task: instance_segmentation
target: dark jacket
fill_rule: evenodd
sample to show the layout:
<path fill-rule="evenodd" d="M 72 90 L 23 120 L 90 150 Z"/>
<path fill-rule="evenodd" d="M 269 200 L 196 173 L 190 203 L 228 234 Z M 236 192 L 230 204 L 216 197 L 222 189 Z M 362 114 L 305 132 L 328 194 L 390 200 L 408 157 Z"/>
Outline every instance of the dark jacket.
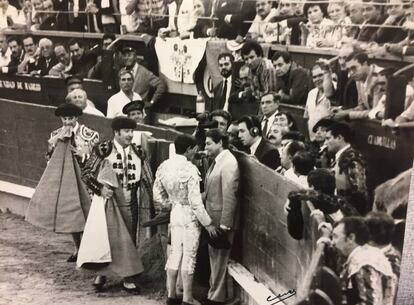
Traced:
<path fill-rule="evenodd" d="M 224 79 L 214 88 L 213 93 L 214 91 L 213 97 L 211 101 L 211 111 L 218 109 L 223 109 L 225 102 L 225 96 L 226 92 L 224 92 Z M 230 96 L 234 93 L 235 89 L 235 78 L 233 75 L 231 83 L 227 83 L 227 86 L 231 86 L 230 91 L 229 99 L 230 101 Z"/>
<path fill-rule="evenodd" d="M 57 58 L 53 55 L 50 60 L 49 64 L 48 66 L 46 60 L 44 57 L 40 57 L 34 70 L 40 70 L 40 74 L 41 76 L 48 75 L 51 68 L 58 63 L 58 62 Z"/>
<path fill-rule="evenodd" d="M 276 86 L 276 92 L 282 90 L 288 97 L 282 97 L 281 102 L 283 103 L 297 105 L 305 105 L 306 103 L 308 93 L 312 87 L 311 82 L 311 78 L 308 70 L 298 65 L 294 62 L 292 62 L 290 70 L 286 74 L 281 77 L 277 77 Z"/>
<path fill-rule="evenodd" d="M 210 24 L 212 28 L 214 24 L 217 29 L 217 37 L 221 38 L 234 39 L 239 35 L 244 37 L 248 31 L 251 25 L 250 23 L 245 23 L 245 21 L 252 21 L 256 14 L 255 1 L 245 0 L 217 0 L 216 5 L 214 12 L 214 17 L 219 19 Z M 232 15 L 230 24 L 227 24 L 224 20 L 226 15 Z M 205 11 L 211 12 L 211 8 Z M 212 0 L 209 2 L 213 2 Z"/>
<path fill-rule="evenodd" d="M 374 41 L 373 38 L 374 38 L 374 34 L 378 31 L 379 27 L 373 26 L 362 26 L 362 27 L 357 38 L 358 41 L 363 41 L 367 42 Z M 387 17 L 388 16 L 380 15 L 374 20 L 369 21 L 369 24 L 373 24 L 382 25 Z"/>
<path fill-rule="evenodd" d="M 279 167 L 280 165 L 280 157 L 278 149 L 270 143 L 266 141 L 266 140 L 262 138 L 258 146 L 254 155 L 255 155 L 259 162 L 271 168 L 271 169 L 275 169 Z"/>
<path fill-rule="evenodd" d="M 252 91 L 247 91 L 240 97 L 239 93 L 245 90 L 235 90 L 230 96 L 229 99 L 229 111 L 232 116 L 232 120 L 237 120 L 246 115 L 257 115 L 259 110 L 259 102 L 255 98 L 252 93 Z"/>
<path fill-rule="evenodd" d="M 380 44 L 387 43 L 396 43 L 400 42 L 406 38 L 408 34 L 409 33 L 405 30 L 401 28 L 394 28 L 382 27 L 384 28 L 380 28 L 373 34 L 372 39 L 372 40 Z M 391 25 L 399 26 L 403 26 L 406 20 L 406 16 L 399 16 Z"/>

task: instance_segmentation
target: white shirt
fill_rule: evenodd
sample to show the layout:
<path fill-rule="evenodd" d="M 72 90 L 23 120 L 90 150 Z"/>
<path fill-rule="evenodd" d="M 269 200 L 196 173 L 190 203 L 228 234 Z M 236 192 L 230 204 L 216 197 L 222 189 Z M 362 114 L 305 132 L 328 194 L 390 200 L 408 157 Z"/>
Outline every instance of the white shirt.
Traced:
<path fill-rule="evenodd" d="M 254 155 L 262 139 L 260 136 L 257 141 L 256 139 L 256 142 L 251 145 L 250 148 L 251 155 Z"/>
<path fill-rule="evenodd" d="M 97 116 L 105 117 L 103 113 L 97 109 L 89 105 L 88 104 L 84 110 L 83 108 L 83 113 L 85 114 L 89 114 Z"/>
<path fill-rule="evenodd" d="M 308 129 L 310 138 L 313 142 L 315 135 L 312 130 L 316 123 L 323 118 L 330 116 L 332 114 L 331 109 L 331 103 L 329 99 L 325 95 L 322 91 L 317 88 L 314 88 L 309 91 L 306 103 L 304 117 L 308 119 Z"/>
<path fill-rule="evenodd" d="M 224 87 L 224 83 L 227 79 L 227 85 L 225 99 L 225 103 L 223 107 L 223 110 L 228 111 L 229 106 L 229 102 L 228 102 L 231 90 L 232 81 L 232 77 L 231 75 L 227 78 L 223 79 L 223 85 Z"/>
<path fill-rule="evenodd" d="M 8 27 L 7 21 L 7 17 L 9 17 L 15 22 L 19 19 L 19 15 L 17 9 L 13 6 L 9 4 L 8 5 L 6 10 L 5 13 L 1 7 L 0 10 L 0 29 L 3 29 Z"/>
<path fill-rule="evenodd" d="M 123 107 L 130 102 L 133 100 L 142 100 L 141 96 L 137 93 L 133 91 L 133 96 L 132 100 L 121 90 L 120 91 L 109 98 L 107 104 L 107 118 L 113 118 L 117 116 L 126 116 L 122 112 Z"/>
<path fill-rule="evenodd" d="M 4 66 L 7 66 L 9 63 L 11 59 L 11 52 L 10 48 L 7 48 L 6 52 L 3 54 L 2 52 L 0 55 L 0 68 Z"/>

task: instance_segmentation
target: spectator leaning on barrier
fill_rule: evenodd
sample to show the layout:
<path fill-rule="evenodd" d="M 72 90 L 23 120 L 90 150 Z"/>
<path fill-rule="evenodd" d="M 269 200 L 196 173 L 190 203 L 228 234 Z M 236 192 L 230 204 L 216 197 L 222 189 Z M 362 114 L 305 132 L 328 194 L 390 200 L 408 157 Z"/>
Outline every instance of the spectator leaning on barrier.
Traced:
<path fill-rule="evenodd" d="M 372 108 L 371 106 L 372 100 L 372 87 L 376 82 L 379 72 L 384 69 L 374 64 L 370 64 L 370 62 L 367 54 L 362 52 L 357 52 L 359 53 L 354 53 L 349 56 L 346 64 L 350 79 L 351 78 L 355 81 L 357 89 L 358 95 L 358 104 L 356 107 L 346 110 L 338 111 L 335 115 L 335 119 L 341 119 L 349 117 L 349 113 L 352 111 L 368 110 Z"/>
<path fill-rule="evenodd" d="M 1 68 L 8 65 L 11 59 L 11 51 L 8 45 L 7 38 L 5 34 L 0 31 L 0 74 L 1 72 Z"/>
<path fill-rule="evenodd" d="M 261 96 L 265 93 L 272 91 L 275 82 L 275 78 L 274 69 L 272 65 L 270 60 L 264 57 L 263 50 L 261 46 L 257 42 L 253 41 L 246 41 L 241 49 L 241 54 L 246 64 L 250 70 L 250 74 L 249 76 L 254 97 L 259 100 Z"/>
<path fill-rule="evenodd" d="M 43 76 L 48 74 L 51 68 L 57 64 L 58 62 L 54 53 L 53 47 L 53 43 L 50 39 L 46 38 L 43 38 L 39 40 L 39 57 L 37 61 L 36 65 L 32 71 L 31 72 L 32 75 L 38 75 Z"/>
<path fill-rule="evenodd" d="M 16 37 L 12 37 L 8 39 L 8 45 L 11 52 L 10 61 L 7 66 L 5 66 L 1 68 L 1 73 L 6 74 L 14 74 L 18 71 L 18 66 L 22 61 L 25 55 L 24 51 L 22 47 L 22 43 L 20 39 Z"/>
<path fill-rule="evenodd" d="M 311 87 L 311 79 L 309 75 L 309 71 L 303 68 L 294 62 L 288 52 L 282 51 L 276 51 L 272 57 L 272 62 L 276 78 L 276 86 L 274 91 L 280 95 L 281 103 L 300 105 L 305 105 L 307 95 Z"/>
<path fill-rule="evenodd" d="M 8 0 L 1 0 L 0 3 L 0 30 L 8 27 L 11 26 L 18 20 L 19 16 L 17 9 L 14 6 L 10 5 Z"/>
<path fill-rule="evenodd" d="M 130 0 L 126 7 L 126 12 L 128 15 L 132 15 L 136 18 L 136 22 L 138 26 L 134 32 L 143 33 L 155 36 L 157 35 L 160 28 L 164 28 L 168 26 L 168 18 L 166 17 L 168 13 L 168 3 L 173 2 L 170 0 L 155 0 L 151 1 L 141 0 Z"/>
<path fill-rule="evenodd" d="M 272 19 L 278 15 L 278 12 L 276 8 L 272 7 L 273 2 L 268 0 L 256 0 L 256 15 L 250 28 L 248 34 L 251 38 L 260 42 L 272 42 L 273 34 L 273 28 L 270 23 Z M 277 32 L 276 35 L 277 38 Z"/>
<path fill-rule="evenodd" d="M 327 62 L 320 59 L 312 68 L 311 72 L 313 81 L 315 88 L 309 91 L 307 99 L 304 113 L 304 117 L 308 122 L 308 126 L 309 136 L 312 142 L 314 139 L 314 134 L 312 130 L 314 126 L 320 119 L 331 116 L 332 112 L 332 107 L 331 100 L 334 95 L 335 90 L 334 87 L 335 83 L 333 83 L 332 78 L 331 72 Z"/>
<path fill-rule="evenodd" d="M 99 51 L 99 55 L 97 58 L 97 62 L 88 72 L 88 78 L 95 79 L 102 79 L 102 57 L 104 50 L 107 50 L 115 40 L 116 39 L 114 34 L 111 34 L 105 33 L 102 38 L 101 47 Z M 115 58 L 115 54 L 111 54 L 114 56 Z"/>
<path fill-rule="evenodd" d="M 337 47 L 341 47 L 344 42 L 349 41 L 353 38 L 353 34 L 349 25 L 352 23 L 351 19 L 347 15 L 347 4 L 344 2 L 333 2 L 328 4 L 327 11 L 331 20 L 334 22 L 335 26 L 329 31 L 328 31 L 325 43 L 326 46 Z"/>
<path fill-rule="evenodd" d="M 361 3 L 357 2 L 350 2 L 348 5 L 349 13 L 349 17 L 351 20 L 352 24 L 355 24 L 350 29 L 349 37 L 355 39 L 357 38 L 359 34 L 362 27 L 362 25 L 364 21 L 363 11 L 363 7 Z"/>
<path fill-rule="evenodd" d="M 58 63 L 50 69 L 49 74 L 49 75 L 56 76 L 61 78 L 65 78 L 71 75 L 77 74 L 79 67 L 75 67 L 73 63 L 73 60 L 71 56 L 69 51 L 65 45 L 59 43 L 55 45 L 54 50 L 55 55 L 58 61 Z"/>
<path fill-rule="evenodd" d="M 238 122 L 239 133 L 239 137 L 244 146 L 250 150 L 250 154 L 255 156 L 259 162 L 267 166 L 272 169 L 276 169 L 280 164 L 280 156 L 278 151 L 276 147 L 269 143 L 262 135 L 261 125 L 259 119 L 254 116 L 243 116 Z"/>
<path fill-rule="evenodd" d="M 402 27 L 406 20 L 406 11 L 410 6 L 409 1 L 405 0 L 390 0 L 389 3 L 390 5 L 383 8 L 387 12 L 388 16 L 387 17 L 382 24 L 385 27 L 381 27 L 372 35 L 371 40 L 376 42 L 380 44 L 385 43 L 397 43 L 403 41 L 407 36 L 408 32 L 404 29 Z M 400 28 L 391 28 L 386 26 L 400 26 Z M 402 5 L 404 1 L 406 4 Z"/>
<path fill-rule="evenodd" d="M 22 61 L 18 66 L 18 73 L 31 73 L 31 72 L 36 70 L 38 59 L 40 55 L 40 49 L 38 49 L 34 39 L 33 35 L 29 34 L 29 35 L 24 36 L 22 40 L 25 53 L 24 59 Z"/>
<path fill-rule="evenodd" d="M 350 204 L 354 206 L 361 215 L 365 215 L 370 210 L 368 199 L 368 195 L 366 181 L 366 173 L 365 162 L 360 152 L 355 149 L 351 146 L 352 131 L 350 127 L 343 123 L 335 123 L 327 127 L 326 141 L 325 141 L 329 155 L 334 156 L 333 162 L 330 168 L 335 173 L 337 194 L 344 197 Z"/>
<path fill-rule="evenodd" d="M 133 72 L 124 68 L 119 71 L 119 75 L 118 75 L 120 91 L 114 95 L 109 98 L 107 104 L 107 118 L 113 118 L 122 115 L 122 110 L 125 105 L 132 101 L 142 100 L 141 96 L 137 93 L 132 90 L 134 82 L 134 77 Z"/>
<path fill-rule="evenodd" d="M 77 73 L 78 76 L 84 78 L 88 75 L 89 70 L 96 64 L 99 51 L 98 45 L 93 46 L 90 50 L 86 50 L 79 40 L 75 39 L 71 39 L 68 43 L 68 47 L 72 58 L 73 64 L 78 72 Z"/>
<path fill-rule="evenodd" d="M 345 217 L 336 223 L 332 235 L 332 242 L 334 246 L 342 255 L 346 257 L 346 261 L 343 266 L 343 270 L 340 277 L 344 295 L 348 305 L 355 305 L 360 304 L 366 300 L 377 300 L 372 304 L 393 304 L 394 294 L 392 283 L 393 274 L 390 264 L 382 252 L 378 249 L 369 245 L 369 232 L 364 220 L 362 217 Z"/>

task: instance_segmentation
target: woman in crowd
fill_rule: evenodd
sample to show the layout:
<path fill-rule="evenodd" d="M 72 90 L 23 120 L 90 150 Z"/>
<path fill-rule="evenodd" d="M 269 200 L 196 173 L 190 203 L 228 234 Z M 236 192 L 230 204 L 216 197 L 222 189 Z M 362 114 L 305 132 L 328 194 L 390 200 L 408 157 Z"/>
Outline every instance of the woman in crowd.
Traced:
<path fill-rule="evenodd" d="M 303 45 L 310 47 L 324 47 L 324 41 L 328 38 L 328 34 L 331 32 L 335 22 L 325 17 L 327 16 L 326 6 L 324 3 L 314 2 L 316 3 L 307 2 L 304 7 L 304 13 L 308 20 L 307 24 L 301 22 L 301 28 L 302 34 L 301 41 Z"/>

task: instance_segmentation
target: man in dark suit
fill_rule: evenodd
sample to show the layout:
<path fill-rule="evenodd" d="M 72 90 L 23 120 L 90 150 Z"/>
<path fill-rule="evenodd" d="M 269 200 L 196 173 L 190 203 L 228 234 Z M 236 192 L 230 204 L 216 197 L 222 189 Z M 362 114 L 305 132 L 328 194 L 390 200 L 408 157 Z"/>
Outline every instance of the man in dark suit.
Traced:
<path fill-rule="evenodd" d="M 244 146 L 249 147 L 251 155 L 253 155 L 257 158 L 259 162 L 273 169 L 279 168 L 280 162 L 280 156 L 277 148 L 268 142 L 262 137 L 262 133 L 261 124 L 258 118 L 254 116 L 244 116 L 238 121 L 239 133 L 239 137 L 242 142 Z"/>
<path fill-rule="evenodd" d="M 52 67 L 56 65 L 58 61 L 54 54 L 53 42 L 49 39 L 47 38 L 43 38 L 39 40 L 39 42 L 40 56 L 35 67 L 31 72 L 32 75 L 38 75 L 42 76 L 47 75 Z"/>
<path fill-rule="evenodd" d="M 214 94 L 213 98 L 211 102 L 211 111 L 218 109 L 220 109 L 228 111 L 229 107 L 229 99 L 231 94 L 235 91 L 235 87 L 233 73 L 233 66 L 234 58 L 231 53 L 225 52 L 218 55 L 218 65 L 221 76 L 223 76 L 223 80 L 214 88 Z"/>
<path fill-rule="evenodd" d="M 239 212 L 237 194 L 239 179 L 240 175 L 237 160 L 228 149 L 228 136 L 218 129 L 212 129 L 206 132 L 205 150 L 210 158 L 214 159 L 206 175 L 205 184 L 205 191 L 203 195 L 207 212 L 212 220 L 212 224 L 218 228 L 225 236 L 230 245 L 233 244 L 234 234 L 239 225 Z M 231 245 L 228 249 L 210 245 L 208 246 L 211 270 L 210 283 L 210 288 L 207 297 L 206 305 L 224 305 L 227 298 L 226 293 L 227 292 L 226 285 L 227 264 L 231 251 Z"/>
<path fill-rule="evenodd" d="M 256 12 L 255 5 L 255 1 L 245 0 L 211 0 L 212 5 L 211 8 L 205 11 L 210 12 L 210 16 L 219 19 L 216 21 L 212 22 L 211 26 L 206 30 L 206 35 L 212 37 L 216 36 L 220 38 L 234 39 L 237 37 L 243 38 L 252 24 L 244 22 L 246 21 L 251 21 L 254 19 Z"/>

